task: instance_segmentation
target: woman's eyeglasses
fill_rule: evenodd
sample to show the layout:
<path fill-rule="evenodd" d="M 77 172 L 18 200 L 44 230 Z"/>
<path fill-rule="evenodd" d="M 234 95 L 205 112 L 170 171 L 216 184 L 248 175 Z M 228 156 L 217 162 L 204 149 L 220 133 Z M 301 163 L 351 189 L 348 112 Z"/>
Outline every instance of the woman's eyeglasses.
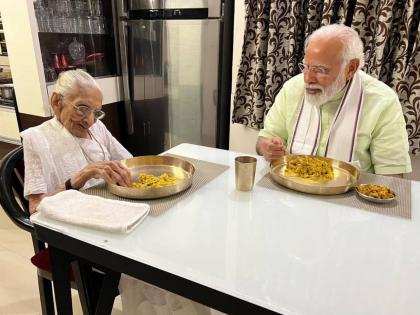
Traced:
<path fill-rule="evenodd" d="M 76 110 L 77 112 L 81 114 L 85 117 L 89 117 L 91 114 L 93 112 L 95 119 L 101 119 L 105 117 L 105 112 L 101 110 L 94 110 L 89 107 L 85 105 L 76 105 L 72 104 L 72 105 Z"/>

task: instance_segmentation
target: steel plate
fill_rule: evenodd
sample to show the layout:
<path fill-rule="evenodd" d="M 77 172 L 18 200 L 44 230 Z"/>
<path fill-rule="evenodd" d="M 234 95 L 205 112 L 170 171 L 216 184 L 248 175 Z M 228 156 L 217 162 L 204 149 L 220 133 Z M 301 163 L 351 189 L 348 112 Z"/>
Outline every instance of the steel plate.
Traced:
<path fill-rule="evenodd" d="M 376 198 L 362 193 L 362 192 L 359 191 L 359 186 L 364 186 L 369 185 L 371 184 L 361 184 L 354 187 L 359 196 L 364 199 L 372 202 L 379 203 L 389 203 L 396 199 L 396 195 L 394 191 L 393 190 L 389 190 L 393 193 L 394 197 L 385 199 Z"/>
<path fill-rule="evenodd" d="M 137 180 L 139 174 L 144 173 L 151 174 L 155 176 L 159 176 L 163 173 L 167 173 L 169 176 L 173 176 L 177 178 L 175 185 L 158 188 L 143 189 L 141 188 L 123 187 L 115 184 L 108 184 L 107 187 L 110 192 L 116 195 L 127 198 L 136 199 L 155 199 L 170 196 L 176 194 L 185 190 L 191 186 L 193 177 L 195 170 L 194 166 L 190 163 L 184 160 L 178 158 L 167 156 L 140 156 L 121 161 L 123 165 L 127 167 L 130 170 L 133 182 Z"/>
<path fill-rule="evenodd" d="M 301 156 L 303 157 L 306 155 L 287 155 L 282 158 L 271 163 L 270 167 L 271 169 L 270 174 L 274 181 L 284 186 L 297 191 L 314 194 L 325 195 L 334 195 L 344 193 L 351 189 L 358 181 L 360 174 L 359 170 L 351 164 L 341 161 L 329 158 L 316 156 L 318 158 L 326 161 L 332 166 L 334 174 L 334 178 L 327 181 L 318 181 L 285 175 L 285 171 L 288 159 Z"/>

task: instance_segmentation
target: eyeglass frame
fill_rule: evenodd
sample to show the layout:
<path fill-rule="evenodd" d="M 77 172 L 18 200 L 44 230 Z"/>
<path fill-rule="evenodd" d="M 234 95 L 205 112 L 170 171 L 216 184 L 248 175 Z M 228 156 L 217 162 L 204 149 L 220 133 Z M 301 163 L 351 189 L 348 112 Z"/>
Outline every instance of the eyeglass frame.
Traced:
<path fill-rule="evenodd" d="M 104 111 L 100 110 L 94 110 L 89 107 L 89 106 L 81 104 L 79 105 L 71 104 L 75 109 L 85 117 L 89 117 L 93 112 L 95 119 L 99 119 L 100 120 L 104 118 L 106 114 Z"/>
<path fill-rule="evenodd" d="M 76 105 L 72 103 L 71 104 L 73 107 L 78 113 L 83 115 L 83 117 L 89 117 L 93 111 L 94 115 L 94 118 L 97 119 L 101 120 L 102 119 L 106 116 L 106 113 L 104 111 L 100 110 L 94 110 L 92 109 L 88 106 L 83 104 L 77 105 Z M 60 99 L 63 100 L 64 98 L 64 96 L 60 94 Z M 84 108 L 85 109 L 81 109 L 80 107 Z"/>
<path fill-rule="evenodd" d="M 323 65 L 309 65 L 305 63 L 298 63 L 298 65 L 300 69 L 302 72 L 307 71 L 309 71 L 311 68 L 317 76 L 318 75 L 328 76 L 331 69 Z"/>

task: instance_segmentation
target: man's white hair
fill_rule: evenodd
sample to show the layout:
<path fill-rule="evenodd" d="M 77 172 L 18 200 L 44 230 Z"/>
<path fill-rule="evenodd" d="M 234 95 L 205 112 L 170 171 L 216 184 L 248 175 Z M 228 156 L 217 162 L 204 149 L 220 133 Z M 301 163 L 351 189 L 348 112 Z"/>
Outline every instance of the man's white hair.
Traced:
<path fill-rule="evenodd" d="M 343 45 L 343 59 L 346 63 L 353 59 L 360 59 L 359 69 L 364 66 L 364 50 L 363 43 L 360 38 L 357 32 L 351 28 L 343 24 L 332 24 L 330 25 L 324 26 L 314 31 L 307 39 L 305 43 L 305 50 L 311 41 L 321 37 L 326 39 L 330 39 L 334 38 L 340 40 Z"/>
<path fill-rule="evenodd" d="M 63 72 L 61 72 L 54 86 L 54 92 L 61 95 L 65 97 L 72 95 L 78 92 L 79 87 L 92 87 L 96 88 L 101 91 L 100 87 L 94 78 L 88 73 L 80 69 L 75 70 L 70 70 Z"/>

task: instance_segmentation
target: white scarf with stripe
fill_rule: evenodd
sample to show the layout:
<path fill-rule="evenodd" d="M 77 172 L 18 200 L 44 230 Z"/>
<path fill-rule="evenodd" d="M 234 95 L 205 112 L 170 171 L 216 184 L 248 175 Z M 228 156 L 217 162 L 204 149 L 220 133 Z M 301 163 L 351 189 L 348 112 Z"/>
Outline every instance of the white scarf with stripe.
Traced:
<path fill-rule="evenodd" d="M 363 105 L 363 92 L 360 75 L 356 73 L 348 85 L 344 95 L 338 108 L 328 134 L 328 140 L 325 152 L 325 156 L 348 162 L 353 162 L 353 155 L 356 144 L 358 126 Z M 289 145 L 289 150 L 290 154 L 294 154 L 315 155 L 318 149 L 321 130 L 321 125 L 320 108 L 311 104 L 303 98 L 302 103 L 294 130 L 292 140 Z"/>

